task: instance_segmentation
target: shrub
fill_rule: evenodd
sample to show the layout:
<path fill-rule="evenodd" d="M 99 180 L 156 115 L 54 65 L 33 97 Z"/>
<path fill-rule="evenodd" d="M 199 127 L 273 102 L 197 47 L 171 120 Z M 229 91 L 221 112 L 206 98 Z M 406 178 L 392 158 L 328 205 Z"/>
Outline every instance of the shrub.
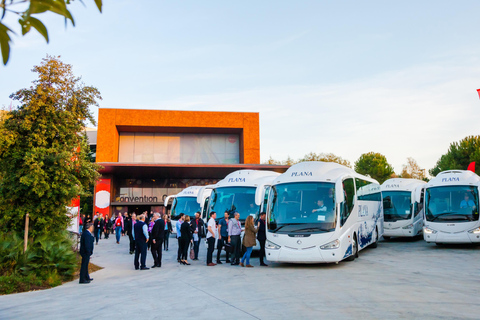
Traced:
<path fill-rule="evenodd" d="M 23 254 L 23 239 L 14 233 L 4 234 L 0 236 L 0 275 L 5 276 L 14 274 L 18 276 L 29 276 L 34 275 L 40 279 L 46 280 L 53 285 L 61 283 L 64 280 L 68 280 L 72 279 L 75 271 L 77 258 L 75 253 L 72 248 L 72 241 L 70 240 L 67 231 L 52 235 L 43 235 L 29 241 L 27 252 Z"/>

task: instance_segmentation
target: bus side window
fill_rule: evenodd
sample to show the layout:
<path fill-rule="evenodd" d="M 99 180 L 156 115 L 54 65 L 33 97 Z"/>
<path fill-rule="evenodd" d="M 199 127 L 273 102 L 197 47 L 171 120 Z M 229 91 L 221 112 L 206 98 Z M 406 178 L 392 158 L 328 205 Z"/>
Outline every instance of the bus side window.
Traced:
<path fill-rule="evenodd" d="M 341 204 L 341 227 L 345 223 L 353 209 L 355 192 L 354 180 L 352 178 L 348 178 L 343 181 L 343 189 L 345 197 L 345 201 Z"/>

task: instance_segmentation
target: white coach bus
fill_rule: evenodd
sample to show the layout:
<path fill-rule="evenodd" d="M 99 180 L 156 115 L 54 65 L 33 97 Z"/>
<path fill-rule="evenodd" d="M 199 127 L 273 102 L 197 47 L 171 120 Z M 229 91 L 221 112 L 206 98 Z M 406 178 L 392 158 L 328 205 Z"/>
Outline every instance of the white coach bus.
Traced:
<path fill-rule="evenodd" d="M 424 240 L 428 242 L 434 242 L 438 244 L 447 243 L 480 243 L 479 196 L 480 177 L 473 172 L 461 170 L 451 170 L 442 172 L 426 184 L 425 197 L 425 215 Z"/>
<path fill-rule="evenodd" d="M 383 213 L 380 186 L 376 180 L 359 174 L 349 168 L 336 163 L 316 162 L 303 162 L 290 167 L 286 172 L 275 179 L 269 191 L 267 211 L 267 231 L 266 258 L 273 262 L 308 263 L 321 263 L 338 262 L 345 259 L 353 260 L 358 256 L 358 252 L 370 245 L 376 248 L 379 237 L 383 235 Z"/>
<path fill-rule="evenodd" d="M 232 218 L 235 211 L 240 214 L 240 221 L 243 225 L 246 218 L 250 215 L 257 217 L 261 209 L 265 187 L 267 187 L 281 174 L 272 171 L 252 170 L 245 169 L 232 172 L 216 184 L 204 187 L 203 193 L 210 192 L 209 196 L 202 195 L 204 202 L 202 206 L 202 215 L 204 219 L 208 219 L 210 212 L 215 211 L 217 214 L 217 220 L 222 219 L 227 210 Z M 200 194 L 198 200 L 200 202 Z"/>
<path fill-rule="evenodd" d="M 423 233 L 423 200 L 423 193 L 426 182 L 421 180 L 413 179 L 394 178 L 385 181 L 381 186 L 383 202 L 384 220 L 384 232 L 383 237 L 387 240 L 393 237 L 414 237 Z"/>
<path fill-rule="evenodd" d="M 199 192 L 204 187 L 198 186 L 192 186 L 186 188 L 177 194 L 166 197 L 164 204 L 166 208 L 170 205 L 170 201 L 172 200 L 170 212 L 171 216 L 173 233 L 176 233 L 176 222 L 178 221 L 180 213 L 183 213 L 193 218 L 195 217 L 195 213 L 201 211 L 200 203 L 197 202 L 197 197 Z"/>

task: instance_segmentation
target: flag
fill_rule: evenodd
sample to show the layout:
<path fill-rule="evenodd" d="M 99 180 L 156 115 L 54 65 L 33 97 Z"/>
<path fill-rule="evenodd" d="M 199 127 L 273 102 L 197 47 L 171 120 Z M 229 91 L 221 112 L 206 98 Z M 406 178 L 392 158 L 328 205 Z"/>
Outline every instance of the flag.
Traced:
<path fill-rule="evenodd" d="M 479 99 L 480 97 L 480 89 L 477 89 L 477 93 L 479 94 Z"/>
<path fill-rule="evenodd" d="M 467 170 L 474 172 L 475 172 L 475 162 L 471 162 L 468 167 Z"/>

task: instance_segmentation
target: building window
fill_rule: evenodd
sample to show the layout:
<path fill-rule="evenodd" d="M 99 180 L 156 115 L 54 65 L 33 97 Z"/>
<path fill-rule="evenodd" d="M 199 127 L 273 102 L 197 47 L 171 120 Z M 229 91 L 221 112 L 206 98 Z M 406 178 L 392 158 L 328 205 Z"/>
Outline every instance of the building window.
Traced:
<path fill-rule="evenodd" d="M 239 134 L 188 134 L 166 133 L 139 133 L 121 132 L 119 135 L 119 162 L 130 163 L 168 163 L 191 164 L 238 164 L 240 159 L 239 154 Z"/>

